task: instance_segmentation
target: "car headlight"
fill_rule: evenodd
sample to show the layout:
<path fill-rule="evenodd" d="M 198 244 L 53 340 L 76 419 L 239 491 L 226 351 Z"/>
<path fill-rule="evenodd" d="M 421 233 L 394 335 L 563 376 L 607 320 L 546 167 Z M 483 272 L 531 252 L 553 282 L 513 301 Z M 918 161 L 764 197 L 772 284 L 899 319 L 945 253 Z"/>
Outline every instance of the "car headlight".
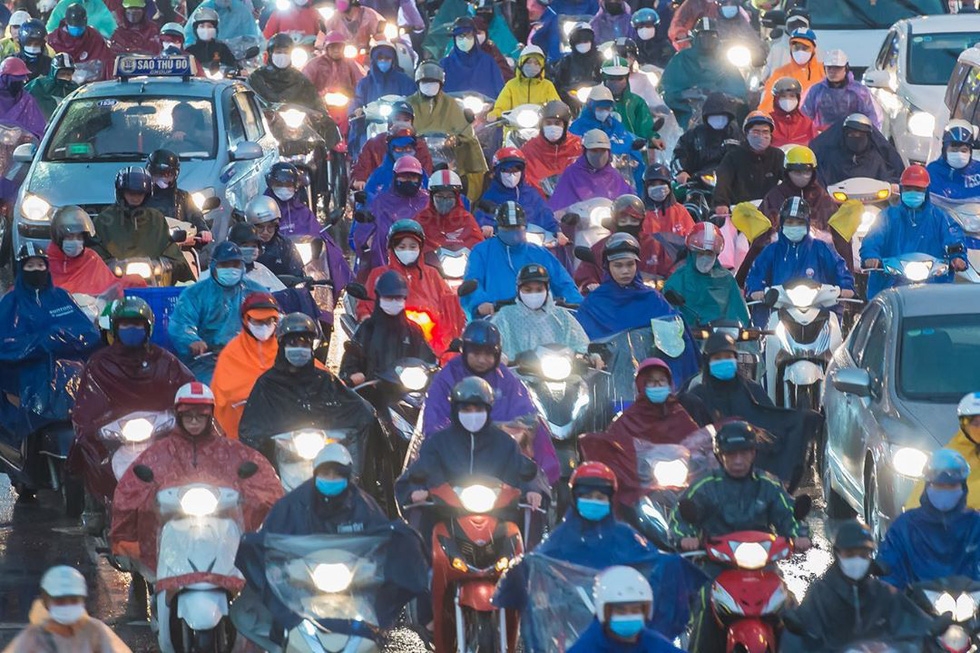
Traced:
<path fill-rule="evenodd" d="M 25 196 L 21 206 L 21 213 L 27 220 L 37 222 L 50 221 L 51 204 L 39 196 L 28 192 Z"/>
<path fill-rule="evenodd" d="M 312 260 L 313 256 L 313 249 L 312 242 L 298 242 L 294 244 L 296 249 L 301 259 L 304 266 L 309 264 Z"/>
<path fill-rule="evenodd" d="M 461 490 L 458 495 L 463 508 L 472 513 L 486 513 L 491 510 L 496 502 L 497 494 L 491 489 L 485 486 L 479 485 L 472 485 Z"/>
<path fill-rule="evenodd" d="M 324 100 L 327 106 L 336 107 L 344 107 L 348 105 L 351 99 L 346 94 L 339 92 L 327 92 L 324 96 Z"/>
<path fill-rule="evenodd" d="M 406 367 L 401 369 L 398 375 L 401 383 L 404 387 L 411 391 L 419 391 L 423 389 L 428 382 L 428 373 L 422 367 L 416 366 Z"/>
<path fill-rule="evenodd" d="M 148 420 L 144 418 L 136 418 L 128 421 L 122 425 L 121 433 L 124 439 L 128 442 L 136 443 L 146 441 L 151 437 L 154 430 L 154 425 Z"/>
<path fill-rule="evenodd" d="M 483 100 L 476 96 L 470 96 L 463 97 L 462 104 L 464 109 L 468 109 L 475 114 L 481 113 L 485 109 L 486 104 Z"/>
<path fill-rule="evenodd" d="M 138 276 L 144 279 L 151 279 L 153 276 L 153 269 L 149 263 L 142 261 L 134 262 L 127 263 L 125 270 L 125 274 L 128 275 Z"/>
<path fill-rule="evenodd" d="M 313 430 L 304 430 L 297 433 L 293 436 L 293 445 L 298 455 L 305 460 L 313 460 L 326 444 L 326 439 L 324 435 L 321 431 Z"/>
<path fill-rule="evenodd" d="M 288 109 L 278 113 L 289 129 L 297 129 L 304 123 L 306 113 L 297 109 Z"/>
<path fill-rule="evenodd" d="M 907 124 L 909 132 L 913 135 L 919 137 L 932 137 L 935 126 L 935 118 L 931 113 L 924 111 L 914 111 L 909 118 Z"/>
<path fill-rule="evenodd" d="M 295 47 L 290 52 L 290 61 L 293 68 L 301 69 L 306 65 L 309 60 L 309 53 L 303 48 Z"/>
<path fill-rule="evenodd" d="M 734 560 L 739 568 L 750 570 L 760 569 L 764 567 L 768 561 L 769 557 L 769 553 L 760 543 L 754 542 L 745 542 L 738 544 L 734 551 Z"/>
<path fill-rule="evenodd" d="M 340 563 L 332 564 L 319 564 L 313 569 L 312 576 L 314 584 L 319 591 L 327 593 L 336 593 L 344 591 L 351 585 L 353 578 L 353 573 L 347 565 Z"/>
<path fill-rule="evenodd" d="M 925 281 L 930 276 L 932 268 L 932 261 L 906 261 L 902 263 L 902 270 L 905 277 L 909 280 L 915 282 Z"/>
<path fill-rule="evenodd" d="M 752 55 L 748 47 L 741 45 L 734 45 L 728 49 L 726 55 L 729 62 L 734 66 L 738 68 L 747 68 L 751 66 L 752 60 Z"/>
<path fill-rule="evenodd" d="M 686 484 L 688 475 L 688 464 L 683 460 L 678 459 L 670 461 L 660 461 L 655 464 L 653 472 L 654 478 L 659 486 L 666 487 L 682 487 Z"/>
<path fill-rule="evenodd" d="M 521 129 L 530 129 L 538 127 L 539 117 L 538 112 L 531 109 L 525 109 L 520 111 L 519 111 L 515 117 L 515 121 Z"/>
<path fill-rule="evenodd" d="M 458 279 L 464 276 L 468 260 L 468 256 L 447 256 L 442 259 L 441 263 L 442 271 L 447 278 Z"/>
<path fill-rule="evenodd" d="M 819 290 L 805 285 L 800 285 L 785 290 L 787 296 L 797 308 L 806 308 L 812 306 L 813 302 L 818 294 Z"/>
<path fill-rule="evenodd" d="M 202 517 L 212 514 L 216 511 L 218 503 L 218 497 L 209 489 L 202 487 L 191 488 L 184 492 L 180 498 L 180 505 L 183 512 L 189 516 Z"/>
<path fill-rule="evenodd" d="M 553 355 L 546 355 L 542 357 L 540 362 L 543 375 L 549 379 L 559 381 L 567 379 L 570 375 L 572 370 L 572 363 L 567 356 Z"/>
<path fill-rule="evenodd" d="M 893 450 L 891 460 L 892 466 L 897 473 L 910 478 L 920 478 L 928 461 L 927 454 L 917 449 L 909 447 L 898 447 Z"/>

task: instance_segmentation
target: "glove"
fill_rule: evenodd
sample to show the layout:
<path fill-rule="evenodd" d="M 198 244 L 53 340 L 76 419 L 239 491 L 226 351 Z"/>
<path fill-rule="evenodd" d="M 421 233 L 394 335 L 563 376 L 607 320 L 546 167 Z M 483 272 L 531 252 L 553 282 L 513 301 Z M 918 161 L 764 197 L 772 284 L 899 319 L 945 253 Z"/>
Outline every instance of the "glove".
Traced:
<path fill-rule="evenodd" d="M 755 205 L 750 202 L 743 202 L 736 205 L 732 214 L 732 224 L 751 242 L 772 228 L 771 222 Z"/>

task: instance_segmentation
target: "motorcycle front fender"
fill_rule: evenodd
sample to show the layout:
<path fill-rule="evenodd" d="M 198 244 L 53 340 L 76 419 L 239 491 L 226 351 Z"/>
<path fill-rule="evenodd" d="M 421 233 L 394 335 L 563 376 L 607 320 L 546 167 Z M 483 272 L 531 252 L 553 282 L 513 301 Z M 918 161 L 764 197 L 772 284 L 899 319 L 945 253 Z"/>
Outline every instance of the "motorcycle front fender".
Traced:
<path fill-rule="evenodd" d="M 769 624 L 759 619 L 744 619 L 735 622 L 729 626 L 727 634 L 726 653 L 733 653 L 733 651 L 743 651 L 747 653 L 770 653 L 778 648 L 773 627 Z"/>
<path fill-rule="evenodd" d="M 496 586 L 496 579 L 478 579 L 461 583 L 459 587 L 459 602 L 461 606 L 470 608 L 477 611 L 490 612 L 497 609 L 491 604 L 491 599 L 494 593 Z"/>
<path fill-rule="evenodd" d="M 63 459 L 67 459 L 71 446 L 75 439 L 75 432 L 70 422 L 51 424 L 42 430 L 42 437 L 40 449 L 40 453 L 53 457 Z"/>
<path fill-rule="evenodd" d="M 806 360 L 802 360 L 793 363 L 787 366 L 784 373 L 784 381 L 792 384 L 798 387 L 812 385 L 822 382 L 824 378 L 824 368 L 816 363 Z"/>
<path fill-rule="evenodd" d="M 197 631 L 205 631 L 215 628 L 224 616 L 228 616 L 228 598 L 226 592 L 221 589 L 208 589 L 204 590 L 186 590 L 177 595 L 177 616 L 187 624 L 190 629 Z"/>

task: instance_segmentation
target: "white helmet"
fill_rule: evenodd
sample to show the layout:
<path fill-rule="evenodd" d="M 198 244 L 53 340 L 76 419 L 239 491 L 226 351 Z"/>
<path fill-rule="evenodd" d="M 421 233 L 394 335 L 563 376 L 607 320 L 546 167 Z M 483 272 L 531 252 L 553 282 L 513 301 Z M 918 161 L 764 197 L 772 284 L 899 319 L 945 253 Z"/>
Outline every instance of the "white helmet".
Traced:
<path fill-rule="evenodd" d="M 194 381 L 183 385 L 177 390 L 174 400 L 174 406 L 205 405 L 214 407 L 215 402 L 215 398 L 213 393 L 209 386 L 198 381 Z"/>
<path fill-rule="evenodd" d="M 255 225 L 267 223 L 281 218 L 281 212 L 277 202 L 272 198 L 265 195 L 259 195 L 254 197 L 246 204 L 245 211 L 246 221 L 251 225 Z"/>
<path fill-rule="evenodd" d="M 846 66 L 849 62 L 847 54 L 842 50 L 838 49 L 834 49 L 827 52 L 823 62 L 825 66 Z"/>
<path fill-rule="evenodd" d="M 42 577 L 40 587 L 48 596 L 56 598 L 61 597 L 87 597 L 87 587 L 85 579 L 79 571 L 72 567 L 64 565 L 49 568 Z"/>
<path fill-rule="evenodd" d="M 323 447 L 317 455 L 314 461 L 313 469 L 315 470 L 324 464 L 333 463 L 346 467 L 349 472 L 353 465 L 353 460 L 347 448 L 343 445 L 336 442 L 332 442 Z"/>
<path fill-rule="evenodd" d="M 430 177 L 428 183 L 428 190 L 431 192 L 437 189 L 444 188 L 448 188 L 459 191 L 462 191 L 462 182 L 459 176 L 454 172 L 450 170 L 440 170 L 433 173 Z"/>
<path fill-rule="evenodd" d="M 980 415 L 980 392 L 973 392 L 963 397 L 959 403 L 957 409 L 957 414 L 960 418 Z"/>
<path fill-rule="evenodd" d="M 614 604 L 631 603 L 648 603 L 647 620 L 653 617 L 653 599 L 652 590 L 646 578 L 639 571 L 627 566 L 613 566 L 601 572 L 596 578 L 593 593 L 596 615 L 600 622 L 606 623 L 606 607 Z"/>
<path fill-rule="evenodd" d="M 588 96 L 588 100 L 594 102 L 606 101 L 611 102 L 615 101 L 613 94 L 605 85 L 600 84 L 592 88 Z"/>
<path fill-rule="evenodd" d="M 582 144 L 585 149 L 602 149 L 611 150 L 611 143 L 607 134 L 601 130 L 597 129 L 593 129 L 586 132 L 582 138 Z"/>

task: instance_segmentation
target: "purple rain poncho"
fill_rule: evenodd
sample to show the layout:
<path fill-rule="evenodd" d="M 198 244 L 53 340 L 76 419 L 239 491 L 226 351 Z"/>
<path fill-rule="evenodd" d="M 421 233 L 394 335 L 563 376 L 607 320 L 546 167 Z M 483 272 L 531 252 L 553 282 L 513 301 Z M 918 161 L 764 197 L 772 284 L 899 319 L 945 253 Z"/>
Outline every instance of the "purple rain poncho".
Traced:
<path fill-rule="evenodd" d="M 562 173 L 554 192 L 548 202 L 548 206 L 555 211 L 566 208 L 577 202 L 595 197 L 603 197 L 613 200 L 624 194 L 632 193 L 633 190 L 616 169 L 608 164 L 599 170 L 593 170 L 588 164 L 584 154 Z"/>

